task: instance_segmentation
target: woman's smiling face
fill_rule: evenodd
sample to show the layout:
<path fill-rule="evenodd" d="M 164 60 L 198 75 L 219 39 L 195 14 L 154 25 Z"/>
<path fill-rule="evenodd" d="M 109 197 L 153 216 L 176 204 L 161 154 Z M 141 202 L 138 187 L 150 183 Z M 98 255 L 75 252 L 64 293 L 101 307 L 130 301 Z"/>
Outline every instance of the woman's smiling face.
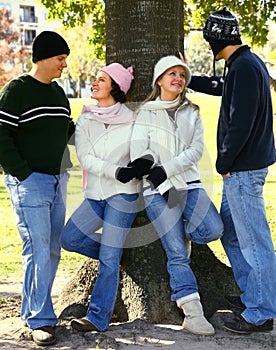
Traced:
<path fill-rule="evenodd" d="M 97 75 L 96 80 L 92 83 L 91 92 L 91 98 L 96 99 L 99 103 L 99 105 L 110 105 L 110 101 L 112 105 L 115 102 L 113 97 L 112 97 L 110 93 L 112 89 L 112 84 L 111 77 L 106 73 L 102 71 L 100 71 Z"/>
<path fill-rule="evenodd" d="M 173 100 L 184 90 L 185 86 L 186 79 L 185 78 L 185 69 L 181 66 L 174 66 L 165 71 L 165 72 L 158 81 L 157 83 L 160 87 L 161 92 L 160 95 L 161 100 L 166 100 L 168 101 Z"/>

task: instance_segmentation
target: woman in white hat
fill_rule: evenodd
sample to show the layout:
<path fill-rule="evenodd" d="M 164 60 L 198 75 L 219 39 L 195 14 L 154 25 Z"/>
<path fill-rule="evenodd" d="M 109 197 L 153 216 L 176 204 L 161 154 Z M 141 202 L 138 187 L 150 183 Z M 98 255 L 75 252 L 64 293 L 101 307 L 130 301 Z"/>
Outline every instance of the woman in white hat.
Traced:
<path fill-rule="evenodd" d="M 207 321 L 204 315 L 198 291 L 197 281 L 190 267 L 189 246 L 187 242 L 192 241 L 198 244 L 205 244 L 221 237 L 223 230 L 223 225 L 217 210 L 201 184 L 197 163 L 202 158 L 204 144 L 202 123 L 198 107 L 191 103 L 186 97 L 185 88 L 191 79 L 191 72 L 185 63 L 175 56 L 167 56 L 160 59 L 155 66 L 152 85 L 153 89 L 150 95 L 138 110 L 131 141 L 131 162 L 147 154 L 151 154 L 154 159 L 154 164 L 149 173 L 143 180 L 144 198 L 147 215 L 153 224 L 160 238 L 168 259 L 167 268 L 170 275 L 170 283 L 172 290 L 171 298 L 184 311 L 185 317 L 183 324 L 184 328 L 194 334 L 211 335 L 215 333 L 213 326 Z"/>

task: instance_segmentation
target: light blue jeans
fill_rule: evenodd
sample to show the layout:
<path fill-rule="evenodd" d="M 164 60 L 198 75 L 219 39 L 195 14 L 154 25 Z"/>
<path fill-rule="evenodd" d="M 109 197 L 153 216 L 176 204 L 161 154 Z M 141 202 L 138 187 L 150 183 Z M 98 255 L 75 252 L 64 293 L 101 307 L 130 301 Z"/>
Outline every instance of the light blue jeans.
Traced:
<path fill-rule="evenodd" d="M 136 215 L 138 206 L 138 194 L 120 194 L 104 200 L 97 200 L 85 199 L 72 215 L 68 221 L 62 233 L 61 242 L 63 248 L 69 251 L 73 251 L 94 259 L 100 259 L 99 272 L 92 293 L 86 317 L 99 331 L 104 331 L 108 328 L 114 307 L 119 283 L 120 263 L 123 250 L 123 246 Z M 102 233 L 96 233 L 102 226 Z"/>
<path fill-rule="evenodd" d="M 190 240 L 198 244 L 205 244 L 211 241 L 219 239 L 223 232 L 223 225 L 219 213 L 203 188 L 198 188 L 179 192 L 181 206 L 177 206 L 169 209 L 163 196 L 159 194 L 148 195 L 144 197 L 147 215 L 155 228 L 161 240 L 162 245 L 167 255 L 167 269 L 170 276 L 170 284 L 172 291 L 171 300 L 175 301 L 181 298 L 198 292 L 197 281 L 190 267 L 190 261 L 187 250 L 185 240 L 186 236 Z"/>
<path fill-rule="evenodd" d="M 66 205 L 67 185 L 69 178 L 69 174 L 50 175 L 34 172 L 27 178 L 21 182 L 16 178 L 10 175 L 5 175 L 4 180 L 15 212 L 17 217 L 17 227 L 23 242 L 22 254 L 24 271 L 24 275 L 22 296 L 21 319 L 27 323 L 32 330 L 46 325 L 55 326 L 58 321 L 53 308 L 51 297 L 51 291 L 60 258 L 60 237 L 62 229 L 64 225 Z"/>
<path fill-rule="evenodd" d="M 269 226 L 267 221 L 263 193 L 263 188 L 268 170 L 265 168 L 260 170 L 237 172 L 231 173 L 231 177 L 223 179 L 224 184 L 221 208 L 221 216 L 223 220 L 225 229 L 224 234 L 221 240 L 232 267 L 235 279 L 242 293 L 241 298 L 246 307 L 242 314 L 246 321 L 256 325 L 260 325 L 268 319 L 276 317 L 276 294 L 275 290 L 276 282 L 276 261 L 273 243 Z"/>

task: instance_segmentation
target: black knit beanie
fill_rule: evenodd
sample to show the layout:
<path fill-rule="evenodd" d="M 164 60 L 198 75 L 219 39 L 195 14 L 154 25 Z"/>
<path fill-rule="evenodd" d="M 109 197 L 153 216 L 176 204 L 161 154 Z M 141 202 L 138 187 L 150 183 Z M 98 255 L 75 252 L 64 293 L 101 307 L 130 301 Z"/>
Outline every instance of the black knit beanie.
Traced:
<path fill-rule="evenodd" d="M 70 51 L 68 45 L 64 39 L 57 33 L 52 31 L 43 31 L 34 39 L 32 49 L 32 59 L 34 63 L 40 60 L 52 57 L 63 54 L 69 55 Z"/>
<path fill-rule="evenodd" d="M 229 45 L 243 44 L 240 38 L 239 26 L 238 22 L 235 16 L 230 12 L 229 12 L 227 7 L 224 7 L 223 10 L 218 11 L 213 13 L 208 17 L 206 21 L 203 29 L 203 33 L 204 39 L 208 41 L 215 57 L 222 49 Z"/>

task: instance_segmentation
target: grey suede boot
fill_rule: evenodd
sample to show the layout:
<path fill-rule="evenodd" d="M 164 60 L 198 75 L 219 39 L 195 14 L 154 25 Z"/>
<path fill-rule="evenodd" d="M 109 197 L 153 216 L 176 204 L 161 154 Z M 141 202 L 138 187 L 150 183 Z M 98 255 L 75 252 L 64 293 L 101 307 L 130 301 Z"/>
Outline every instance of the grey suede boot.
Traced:
<path fill-rule="evenodd" d="M 199 299 L 195 299 L 184 303 L 181 306 L 185 315 L 184 321 L 182 325 L 184 329 L 185 329 L 194 334 L 203 335 L 214 335 L 215 331 L 213 327 L 206 319 L 203 312 L 202 306 Z"/>

